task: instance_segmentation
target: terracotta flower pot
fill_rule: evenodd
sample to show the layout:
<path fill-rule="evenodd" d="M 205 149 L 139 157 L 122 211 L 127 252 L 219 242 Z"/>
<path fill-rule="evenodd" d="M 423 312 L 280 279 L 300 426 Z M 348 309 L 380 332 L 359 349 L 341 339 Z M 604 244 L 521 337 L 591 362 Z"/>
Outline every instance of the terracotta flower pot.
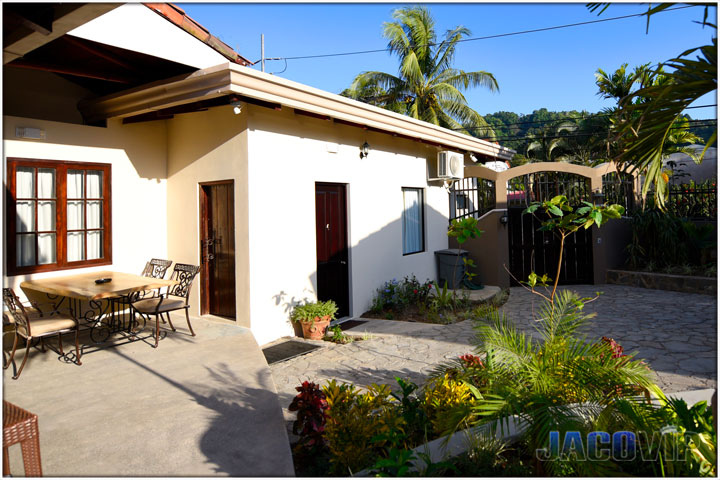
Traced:
<path fill-rule="evenodd" d="M 306 339 L 318 340 L 322 340 L 328 327 L 330 323 L 330 316 L 326 316 L 322 317 L 315 317 L 314 321 L 308 322 L 301 322 L 302 327 L 303 331 L 303 337 Z"/>

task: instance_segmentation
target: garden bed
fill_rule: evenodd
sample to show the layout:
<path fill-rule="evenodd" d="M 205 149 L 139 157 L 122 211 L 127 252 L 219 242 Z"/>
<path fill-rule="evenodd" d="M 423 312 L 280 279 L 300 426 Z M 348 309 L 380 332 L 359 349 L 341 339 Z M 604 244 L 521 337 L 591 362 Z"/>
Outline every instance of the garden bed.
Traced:
<path fill-rule="evenodd" d="M 370 310 L 362 314 L 363 318 L 390 320 L 439 324 L 451 324 L 479 316 L 485 308 L 502 306 L 507 300 L 509 295 L 509 289 L 501 290 L 497 287 L 489 286 L 479 290 L 468 290 L 462 289 L 454 291 L 439 287 L 428 280 L 421 283 L 412 275 L 399 281 L 394 279 L 383 284 L 377 291 Z"/>
<path fill-rule="evenodd" d="M 631 286 L 652 289 L 704 294 L 711 295 L 716 295 L 717 291 L 717 277 L 707 277 L 646 272 L 623 270 L 608 270 L 606 280 L 608 284 L 613 284 Z"/>

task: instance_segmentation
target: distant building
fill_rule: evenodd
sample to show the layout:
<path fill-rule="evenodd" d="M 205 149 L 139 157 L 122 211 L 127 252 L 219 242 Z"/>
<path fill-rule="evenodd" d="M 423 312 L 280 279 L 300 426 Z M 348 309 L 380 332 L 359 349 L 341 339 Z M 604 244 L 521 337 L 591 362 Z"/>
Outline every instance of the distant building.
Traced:
<path fill-rule="evenodd" d="M 696 183 L 700 183 L 709 179 L 713 179 L 717 178 L 717 149 L 714 147 L 709 147 L 700 164 L 696 164 L 689 155 L 682 153 L 676 153 L 671 155 L 663 161 L 663 167 L 670 169 L 674 172 L 674 183 L 686 183 L 691 180 Z M 705 147 L 704 145 L 690 145 L 699 155 Z"/>

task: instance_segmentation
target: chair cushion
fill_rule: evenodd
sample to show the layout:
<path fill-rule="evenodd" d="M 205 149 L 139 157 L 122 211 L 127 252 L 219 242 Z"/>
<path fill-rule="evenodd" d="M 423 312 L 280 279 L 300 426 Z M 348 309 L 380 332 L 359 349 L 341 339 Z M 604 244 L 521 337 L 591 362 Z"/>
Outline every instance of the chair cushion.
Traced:
<path fill-rule="evenodd" d="M 14 324 L 15 320 L 13 316 L 6 308 L 3 312 L 3 324 Z M 26 314 L 32 318 L 42 314 L 36 308 L 32 307 L 25 307 Z"/>
<path fill-rule="evenodd" d="M 133 308 L 142 313 L 149 314 L 155 313 L 157 307 L 160 302 L 161 298 L 151 298 L 149 299 L 141 300 L 132 304 Z M 184 299 L 164 298 L 161 303 L 158 312 L 166 312 L 181 309 L 186 307 L 186 303 Z"/>
<path fill-rule="evenodd" d="M 76 324 L 75 320 L 70 317 L 60 316 L 59 315 L 48 318 L 35 318 L 30 321 L 30 328 L 32 336 L 35 337 L 50 333 L 68 329 L 73 329 Z M 22 336 L 27 337 L 28 335 L 23 325 L 18 325 L 18 331 Z"/>

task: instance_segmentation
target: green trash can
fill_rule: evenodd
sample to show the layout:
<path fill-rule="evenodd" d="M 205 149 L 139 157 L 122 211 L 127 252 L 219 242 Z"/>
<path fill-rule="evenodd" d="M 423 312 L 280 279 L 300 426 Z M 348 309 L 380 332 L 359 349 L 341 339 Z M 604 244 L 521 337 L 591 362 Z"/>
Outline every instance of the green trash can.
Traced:
<path fill-rule="evenodd" d="M 437 260 L 438 286 L 442 289 L 446 281 L 449 289 L 457 289 L 462 288 L 465 271 L 465 265 L 462 258 L 466 258 L 469 252 L 461 249 L 442 249 L 434 252 Z"/>

